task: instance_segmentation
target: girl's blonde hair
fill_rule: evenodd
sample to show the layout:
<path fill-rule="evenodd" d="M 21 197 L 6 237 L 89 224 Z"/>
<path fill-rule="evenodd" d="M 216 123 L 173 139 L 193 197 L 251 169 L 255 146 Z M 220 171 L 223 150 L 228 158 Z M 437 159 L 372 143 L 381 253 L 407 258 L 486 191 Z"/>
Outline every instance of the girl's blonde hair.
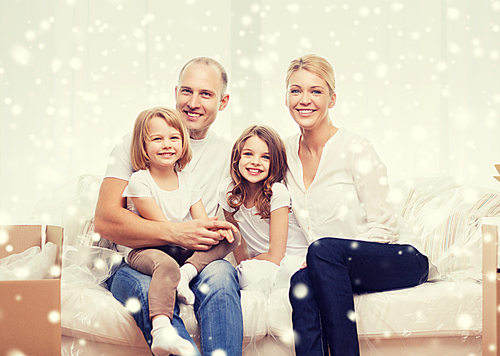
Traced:
<path fill-rule="evenodd" d="M 139 114 L 135 122 L 134 126 L 131 150 L 131 159 L 134 170 L 142 170 L 149 169 L 150 162 L 146 148 L 146 143 L 150 136 L 148 129 L 148 123 L 150 119 L 156 117 L 164 119 L 169 126 L 179 131 L 182 142 L 182 152 L 181 156 L 175 163 L 174 169 L 178 172 L 182 170 L 192 159 L 192 151 L 190 145 L 188 131 L 180 115 L 180 113 L 173 109 L 165 107 L 155 107 L 143 111 Z"/>
<path fill-rule="evenodd" d="M 285 81 L 286 87 L 288 88 L 292 74 L 302 69 L 306 70 L 312 73 L 325 80 L 328 86 L 330 95 L 334 94 L 335 88 L 335 77 L 333 68 L 329 62 L 325 59 L 317 55 L 313 54 L 309 54 L 293 60 L 290 64 L 287 70 Z"/>
<path fill-rule="evenodd" d="M 270 127 L 263 125 L 253 125 L 246 129 L 235 142 L 232 149 L 230 171 L 231 177 L 234 183 L 234 187 L 227 195 L 227 201 L 229 206 L 234 209 L 232 216 L 236 213 L 244 202 L 249 198 L 250 190 L 249 184 L 247 180 L 243 178 L 239 170 L 239 163 L 244 145 L 247 139 L 253 136 L 257 136 L 267 144 L 269 151 L 270 158 L 269 173 L 268 177 L 264 180 L 261 188 L 256 194 L 254 198 L 255 206 L 261 218 L 270 218 L 270 202 L 272 195 L 272 185 L 276 182 L 284 181 L 288 167 L 285 146 L 282 139 L 276 131 Z"/>

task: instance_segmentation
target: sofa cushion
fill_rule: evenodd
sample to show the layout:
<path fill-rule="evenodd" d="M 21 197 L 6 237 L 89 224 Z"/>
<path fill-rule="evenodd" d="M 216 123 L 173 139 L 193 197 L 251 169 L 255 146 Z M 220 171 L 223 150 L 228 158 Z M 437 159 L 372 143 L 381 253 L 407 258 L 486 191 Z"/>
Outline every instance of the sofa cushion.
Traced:
<path fill-rule="evenodd" d="M 483 187 L 461 186 L 456 178 L 449 177 L 435 177 L 401 181 L 394 184 L 393 188 L 396 197 L 395 202 L 397 209 L 409 223 L 415 233 L 422 238 L 423 249 L 442 275 L 457 271 L 470 270 L 477 274 L 481 273 L 481 233 L 480 218 L 486 216 L 492 216 L 500 214 L 500 196 L 498 192 Z"/>

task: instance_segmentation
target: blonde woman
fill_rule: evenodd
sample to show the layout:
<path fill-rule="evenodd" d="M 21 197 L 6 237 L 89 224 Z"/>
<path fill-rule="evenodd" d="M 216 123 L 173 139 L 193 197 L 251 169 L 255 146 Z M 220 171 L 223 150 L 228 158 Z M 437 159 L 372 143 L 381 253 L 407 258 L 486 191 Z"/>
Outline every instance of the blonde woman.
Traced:
<path fill-rule="evenodd" d="M 286 104 L 293 119 L 300 126 L 300 133 L 286 140 L 289 169 L 286 178 L 292 200 L 293 210 L 310 243 L 305 265 L 292 277 L 290 292 L 293 326 L 296 333 L 295 347 L 297 356 L 331 355 L 336 356 L 360 355 L 355 318 L 353 294 L 384 291 L 415 286 L 426 281 L 429 275 L 429 260 L 419 250 L 418 241 L 394 208 L 389 199 L 386 168 L 367 139 L 344 128 L 337 128 L 330 119 L 329 110 L 336 104 L 335 79 L 332 67 L 325 59 L 316 55 L 306 55 L 291 62 L 286 75 Z"/>

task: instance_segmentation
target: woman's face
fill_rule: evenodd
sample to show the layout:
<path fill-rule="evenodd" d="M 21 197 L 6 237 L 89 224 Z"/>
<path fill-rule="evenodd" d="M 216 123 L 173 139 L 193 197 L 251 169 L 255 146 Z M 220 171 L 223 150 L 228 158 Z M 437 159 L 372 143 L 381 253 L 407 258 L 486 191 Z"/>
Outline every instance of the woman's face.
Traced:
<path fill-rule="evenodd" d="M 306 70 L 302 69 L 292 74 L 288 84 L 286 100 L 286 104 L 292 117 L 302 129 L 312 129 L 320 125 L 328 120 L 328 110 L 334 106 L 336 101 L 336 96 L 334 92 L 331 96 L 326 81 L 315 74 Z"/>

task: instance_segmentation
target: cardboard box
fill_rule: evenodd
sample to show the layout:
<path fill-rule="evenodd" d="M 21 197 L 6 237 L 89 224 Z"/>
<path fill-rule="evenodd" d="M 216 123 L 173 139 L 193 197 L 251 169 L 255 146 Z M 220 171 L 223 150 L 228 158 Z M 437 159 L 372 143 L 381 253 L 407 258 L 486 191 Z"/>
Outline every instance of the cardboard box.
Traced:
<path fill-rule="evenodd" d="M 9 355 L 61 355 L 61 329 L 60 314 L 61 310 L 60 291 L 60 275 L 52 279 L 34 280 L 0 280 L 0 356 Z M 63 237 L 63 228 L 54 226 L 36 225 L 11 225 L 7 226 L 0 226 L 0 258 L 21 252 L 33 246 L 41 246 L 48 242 L 55 243 L 58 247 L 56 265 L 61 271 L 61 252 Z"/>

